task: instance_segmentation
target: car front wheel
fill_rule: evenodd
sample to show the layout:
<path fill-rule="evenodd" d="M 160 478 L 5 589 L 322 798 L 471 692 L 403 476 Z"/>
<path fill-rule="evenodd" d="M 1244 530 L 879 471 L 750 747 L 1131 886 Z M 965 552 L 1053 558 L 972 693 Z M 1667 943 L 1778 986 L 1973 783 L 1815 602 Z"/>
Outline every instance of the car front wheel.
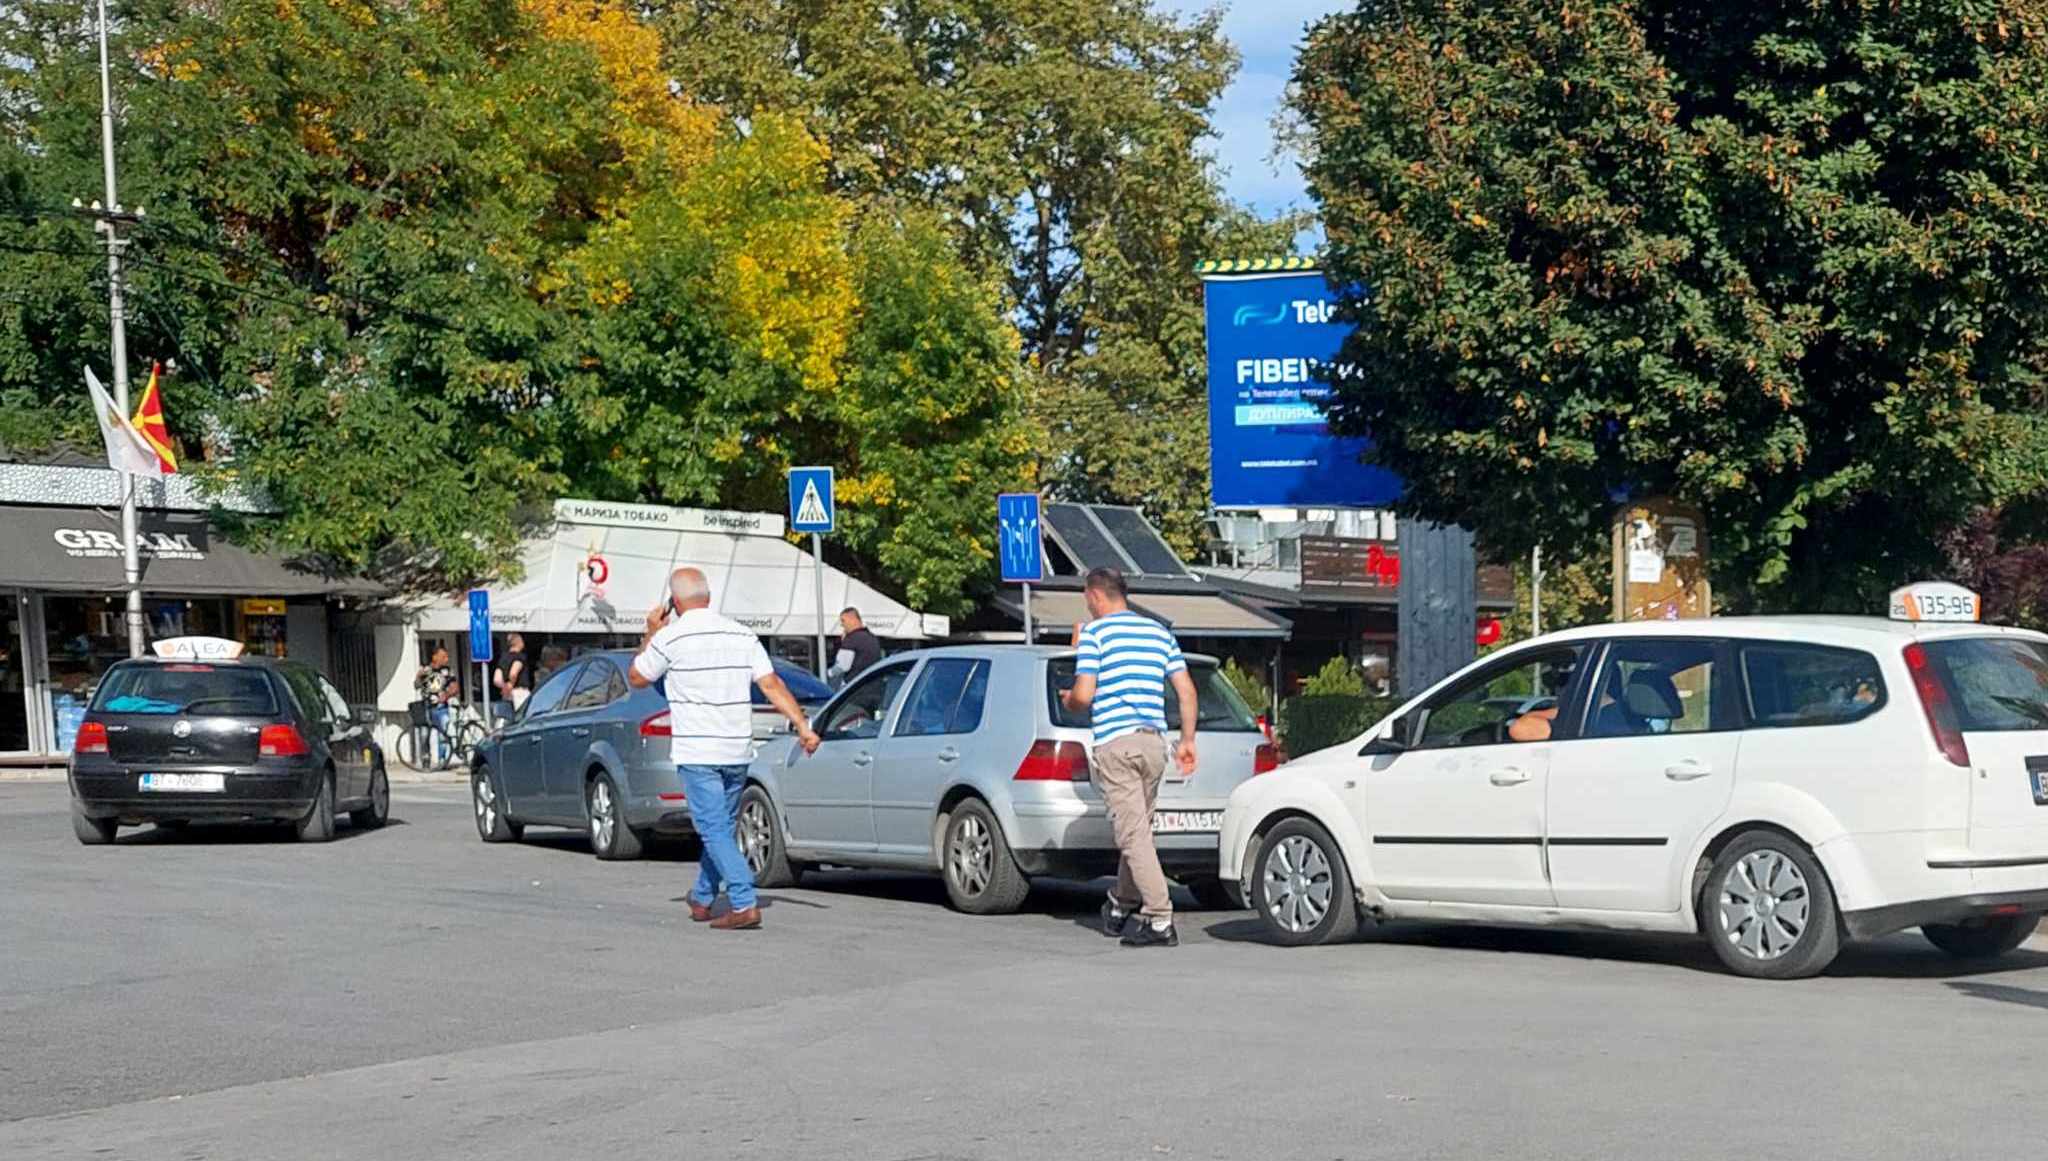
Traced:
<path fill-rule="evenodd" d="M 1289 818 L 1267 832 L 1256 857 L 1251 901 L 1272 940 L 1286 946 L 1301 946 L 1349 940 L 1357 933 L 1359 919 L 1358 908 L 1341 850 L 1324 827 L 1306 818 Z"/>
<path fill-rule="evenodd" d="M 1831 886 L 1817 860 L 1804 844 L 1777 831 L 1751 831 L 1740 835 L 1722 851 L 1710 870 L 1701 908 L 1702 927 L 1719 959 L 1734 973 L 1755 978 L 1796 979 L 1820 974 L 1838 956 L 1842 940 Z"/>
<path fill-rule="evenodd" d="M 1968 960 L 1995 958 L 2014 951 L 2034 933 L 2041 921 L 2041 915 L 2030 914 L 1968 920 L 1953 924 L 1927 924 L 1922 927 L 1922 933 L 1929 942 L 1952 957 Z"/>

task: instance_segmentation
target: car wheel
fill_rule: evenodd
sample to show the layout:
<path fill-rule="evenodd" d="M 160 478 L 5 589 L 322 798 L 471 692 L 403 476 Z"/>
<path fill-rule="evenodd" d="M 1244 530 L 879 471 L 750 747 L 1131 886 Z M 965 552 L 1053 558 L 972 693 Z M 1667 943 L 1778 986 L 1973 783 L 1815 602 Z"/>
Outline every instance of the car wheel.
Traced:
<path fill-rule="evenodd" d="M 2031 936 L 2040 925 L 2041 915 L 2030 914 L 1968 920 L 1953 924 L 1927 924 L 1922 927 L 1923 936 L 1937 948 L 1956 958 L 1970 960 L 1995 958 L 2015 950 Z"/>
<path fill-rule="evenodd" d="M 75 836 L 82 845 L 107 845 L 114 841 L 118 828 L 118 819 L 93 819 L 74 808 L 72 815 Z"/>
<path fill-rule="evenodd" d="M 295 823 L 295 837 L 302 842 L 325 842 L 331 840 L 335 834 L 336 820 L 333 776 L 331 772 L 322 776 L 316 800 L 306 816 Z"/>
<path fill-rule="evenodd" d="M 794 885 L 801 878 L 801 870 L 788 860 L 773 801 L 759 785 L 748 785 L 741 800 L 735 838 L 758 886 L 771 888 Z"/>
<path fill-rule="evenodd" d="M 1258 849 L 1252 879 L 1252 905 L 1274 941 L 1287 946 L 1302 946 L 1349 940 L 1357 934 L 1359 919 L 1358 907 L 1341 850 L 1324 827 L 1305 818 L 1289 818 L 1269 831 Z"/>
<path fill-rule="evenodd" d="M 1186 878 L 1182 882 L 1203 909 L 1226 911 L 1244 910 L 1247 906 L 1236 883 L 1226 883 L 1216 876 Z"/>
<path fill-rule="evenodd" d="M 1710 871 L 1701 907 L 1701 926 L 1721 962 L 1736 974 L 1763 979 L 1801 979 L 1823 972 L 1840 952 L 1841 936 L 1832 888 L 1814 856 L 1803 844 L 1777 831 L 1750 831 L 1739 836 L 1721 852 Z"/>
<path fill-rule="evenodd" d="M 504 812 L 502 798 L 498 792 L 489 766 L 478 765 L 472 773 L 472 790 L 473 810 L 476 828 L 483 842 L 498 843 L 517 841 L 523 834 L 523 826 L 508 819 Z"/>
<path fill-rule="evenodd" d="M 978 799 L 966 799 L 955 808 L 945 826 L 942 851 L 942 869 L 949 900 L 956 909 L 969 914 L 1005 914 L 1015 912 L 1029 893 L 1029 879 L 1017 864 L 999 822 L 987 805 Z"/>
<path fill-rule="evenodd" d="M 642 857 L 641 836 L 626 824 L 623 801 L 609 775 L 600 774 L 586 786 L 586 818 L 594 854 L 601 860 L 630 860 Z"/>
<path fill-rule="evenodd" d="M 373 769 L 370 793 L 370 802 L 367 807 L 350 812 L 351 825 L 357 829 L 378 829 L 385 825 L 389 817 L 389 785 L 386 771 L 381 765 Z"/>

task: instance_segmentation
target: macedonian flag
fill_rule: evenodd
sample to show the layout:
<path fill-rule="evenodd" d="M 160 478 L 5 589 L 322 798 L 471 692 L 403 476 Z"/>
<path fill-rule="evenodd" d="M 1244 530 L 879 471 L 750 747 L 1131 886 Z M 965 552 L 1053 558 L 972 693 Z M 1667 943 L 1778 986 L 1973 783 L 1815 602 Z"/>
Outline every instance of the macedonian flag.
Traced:
<path fill-rule="evenodd" d="M 161 363 L 153 364 L 150 377 L 131 422 L 137 431 L 154 451 L 163 474 L 172 474 L 178 470 L 176 460 L 163 414 L 159 379 Z"/>

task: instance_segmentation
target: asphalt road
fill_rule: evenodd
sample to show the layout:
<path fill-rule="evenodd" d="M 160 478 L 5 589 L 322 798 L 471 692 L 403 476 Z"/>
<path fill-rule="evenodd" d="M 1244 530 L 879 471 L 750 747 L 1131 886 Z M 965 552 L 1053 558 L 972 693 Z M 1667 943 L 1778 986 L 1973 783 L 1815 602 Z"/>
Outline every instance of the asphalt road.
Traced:
<path fill-rule="evenodd" d="M 1261 944 L 1245 914 L 1186 914 L 1179 950 L 1128 952 L 1086 928 L 1099 896 L 1082 888 L 1039 890 L 1021 916 L 981 920 L 948 912 L 935 881 L 838 873 L 770 894 L 764 931 L 720 934 L 689 924 L 681 897 L 695 868 L 675 852 L 638 864 L 599 864 L 568 834 L 497 848 L 477 843 L 459 787 L 400 787 L 394 827 L 311 848 L 244 831 L 138 832 L 110 850 L 75 845 L 61 785 L 0 785 L 0 1157 L 29 1159 L 614 1158 L 820 1159 L 1057 1158 L 1903 1158 L 2033 1156 L 2044 1136 L 2039 1080 L 2048 1070 L 2048 954 L 2031 949 L 1990 967 L 1960 968 L 1909 935 L 1849 952 L 1828 977 L 1787 985 L 1723 976 L 1702 948 L 1680 939 L 1394 927 L 1349 946 L 1290 952 Z"/>

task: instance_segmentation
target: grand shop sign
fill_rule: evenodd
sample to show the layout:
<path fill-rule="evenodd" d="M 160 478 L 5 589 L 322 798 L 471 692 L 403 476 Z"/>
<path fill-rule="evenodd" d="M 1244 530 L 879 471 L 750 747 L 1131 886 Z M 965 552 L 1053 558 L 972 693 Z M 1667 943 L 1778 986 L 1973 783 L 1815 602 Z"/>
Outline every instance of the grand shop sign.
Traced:
<path fill-rule="evenodd" d="M 72 558 L 119 558 L 124 554 L 120 538 L 116 533 L 107 530 L 69 527 L 52 529 L 52 539 Z M 191 534 L 141 530 L 138 534 L 139 555 L 155 558 L 203 561 L 207 555 L 206 548 L 194 543 Z"/>

